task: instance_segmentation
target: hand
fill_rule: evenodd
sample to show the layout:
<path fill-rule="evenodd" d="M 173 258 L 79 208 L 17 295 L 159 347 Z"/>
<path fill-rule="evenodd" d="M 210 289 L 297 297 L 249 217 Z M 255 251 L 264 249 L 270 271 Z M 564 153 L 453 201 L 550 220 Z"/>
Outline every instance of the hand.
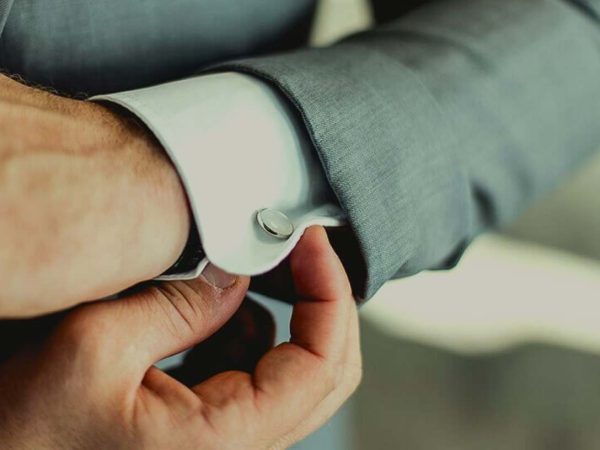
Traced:
<path fill-rule="evenodd" d="M 177 259 L 187 240 L 190 219 L 185 194 L 176 172 L 163 152 L 146 131 L 129 119 L 97 104 L 65 98 L 32 88 L 0 75 L 0 285 L 0 318 L 39 314 L 69 307 L 83 300 L 94 300 L 117 292 L 136 283 L 159 275 Z"/>
<path fill-rule="evenodd" d="M 3 448 L 68 449 L 235 449 L 284 448 L 301 439 L 327 420 L 356 388 L 361 375 L 357 312 L 342 265 L 330 246 L 322 228 L 310 228 L 291 255 L 292 272 L 301 300 L 295 305 L 291 325 L 291 341 L 269 351 L 260 361 L 252 374 L 236 371 L 221 373 L 189 389 L 152 365 L 155 361 L 202 341 L 229 318 L 238 307 L 246 291 L 248 280 L 242 278 L 223 290 L 213 288 L 201 280 L 165 284 L 124 300 L 81 306 L 59 325 L 45 345 L 12 359 L 1 369 L 0 438 Z"/>

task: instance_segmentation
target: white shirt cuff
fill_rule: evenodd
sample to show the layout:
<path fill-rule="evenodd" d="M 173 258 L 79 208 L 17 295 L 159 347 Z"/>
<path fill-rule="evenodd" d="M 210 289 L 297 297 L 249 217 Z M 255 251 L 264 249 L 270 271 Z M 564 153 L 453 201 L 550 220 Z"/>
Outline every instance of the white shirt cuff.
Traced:
<path fill-rule="evenodd" d="M 342 211 L 334 201 L 320 162 L 303 126 L 285 99 L 265 82 L 236 72 L 195 77 L 137 90 L 93 97 L 92 99 L 114 102 L 126 108 L 142 120 L 155 135 L 173 161 L 185 186 L 204 250 L 210 262 L 231 273 L 253 276 L 269 271 L 281 262 L 291 251 L 306 228 L 312 225 L 337 226 L 344 223 Z M 290 238 L 280 240 L 266 232 L 257 222 L 257 212 L 270 207 L 286 214 L 295 228 Z M 205 260 L 192 272 L 167 277 L 171 279 L 187 279 L 197 276 L 205 264 Z"/>

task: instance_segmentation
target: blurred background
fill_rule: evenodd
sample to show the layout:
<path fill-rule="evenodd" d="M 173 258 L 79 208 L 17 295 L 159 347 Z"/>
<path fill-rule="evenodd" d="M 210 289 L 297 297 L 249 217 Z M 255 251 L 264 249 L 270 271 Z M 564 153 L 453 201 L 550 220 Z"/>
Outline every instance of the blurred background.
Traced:
<path fill-rule="evenodd" d="M 394 449 L 460 450 L 480 449 L 575 450 L 600 449 L 600 304 L 600 154 L 569 182 L 530 210 L 505 234 L 483 236 L 472 246 L 457 269 L 450 272 L 429 273 L 390 283 L 361 311 L 364 372 L 364 382 L 348 406 L 320 431 L 298 445 L 296 449 Z M 323 45 L 371 24 L 370 11 L 363 0 L 322 0 L 319 19 L 313 37 L 313 45 Z M 272 304 L 280 322 L 280 339 L 286 338 L 286 306 Z"/>

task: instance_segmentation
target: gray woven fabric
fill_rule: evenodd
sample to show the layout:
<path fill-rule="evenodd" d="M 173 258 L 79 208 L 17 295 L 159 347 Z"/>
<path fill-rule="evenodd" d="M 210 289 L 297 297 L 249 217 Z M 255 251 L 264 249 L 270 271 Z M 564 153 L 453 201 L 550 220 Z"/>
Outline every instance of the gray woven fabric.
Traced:
<path fill-rule="evenodd" d="M 298 47 L 306 43 L 315 7 L 315 0 L 297 0 L 283 2 L 274 0 L 176 0 L 172 1 L 154 0 L 15 0 L 0 43 L 0 55 L 6 70 L 18 73 L 29 81 L 54 88 L 65 93 L 95 94 L 137 88 L 191 75 L 200 68 L 214 62 L 244 56 L 256 55 Z"/>
<path fill-rule="evenodd" d="M 0 0 L 0 36 L 1 36 L 8 16 L 13 2 L 13 0 Z"/>
<path fill-rule="evenodd" d="M 348 214 L 367 266 L 362 293 L 368 299 L 389 278 L 413 274 L 425 269 L 450 267 L 475 235 L 491 226 L 500 226 L 513 220 L 532 200 L 553 187 L 597 148 L 600 141 L 600 29 L 587 11 L 598 10 L 599 1 L 586 1 L 587 8 L 576 8 L 571 3 L 558 0 L 447 0 L 427 3 L 400 18 L 377 29 L 349 38 L 334 46 L 236 62 L 221 67 L 255 74 L 279 87 L 300 110 L 336 195 Z"/>
<path fill-rule="evenodd" d="M 307 36 L 316 1 L 234 0 L 87 0 L 16 0 L 0 41 L 3 68 L 31 80 L 67 92 L 99 93 L 138 87 L 186 76 L 217 62 L 248 56 L 252 58 L 219 66 L 255 74 L 281 89 L 293 102 L 306 123 L 335 194 L 348 215 L 367 272 L 357 281 L 359 295 L 369 299 L 386 280 L 428 269 L 451 267 L 466 245 L 481 231 L 510 222 L 534 199 L 554 186 L 589 156 L 600 143 L 600 59 L 599 0 L 408 0 L 404 1 L 372 0 L 381 26 L 324 49 L 300 49 Z M 361 265 L 356 260 L 346 259 L 348 267 Z M 11 1 L 0 0 L 5 12 Z M 272 56 L 259 56 L 276 51 L 282 53 Z"/>

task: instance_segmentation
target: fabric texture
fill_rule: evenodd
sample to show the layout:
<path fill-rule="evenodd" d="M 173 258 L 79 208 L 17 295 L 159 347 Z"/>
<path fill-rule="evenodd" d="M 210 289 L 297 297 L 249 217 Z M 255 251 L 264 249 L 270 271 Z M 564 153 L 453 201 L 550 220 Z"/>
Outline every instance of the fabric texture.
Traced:
<path fill-rule="evenodd" d="M 70 1 L 15 0 L 0 40 L 1 67 L 28 80 L 71 93 L 97 94 L 136 88 L 185 77 L 216 63 L 241 57 L 245 59 L 212 66 L 209 70 L 234 70 L 248 73 L 272 84 L 289 98 L 307 128 L 331 186 L 348 217 L 361 261 L 344 260 L 350 270 L 364 263 L 365 273 L 354 280 L 358 296 L 369 299 L 388 278 L 411 275 L 421 270 L 452 267 L 467 244 L 481 231 L 510 222 L 533 200 L 559 183 L 594 151 L 600 141 L 600 57 L 599 0 L 468 0 L 406 1 L 402 7 L 390 7 L 393 1 L 373 0 L 380 26 L 323 49 L 299 49 L 306 41 L 316 1 L 274 2 L 270 0 L 179 0 L 174 2 L 130 0 Z"/>
<path fill-rule="evenodd" d="M 252 56 L 296 48 L 306 44 L 317 0 L 274 1 L 270 0 L 175 0 L 14 0 L 0 43 L 1 62 L 6 70 L 17 73 L 30 82 L 50 87 L 66 94 L 85 96 L 139 88 L 188 76 L 207 64 L 243 56 Z"/>
<path fill-rule="evenodd" d="M 297 107 L 311 135 L 331 185 L 348 216 L 367 266 L 361 293 L 369 299 L 387 279 L 416 273 L 422 270 L 451 267 L 467 244 L 484 229 L 509 223 L 533 200 L 550 189 L 596 150 L 600 139 L 600 33 L 594 18 L 570 2 L 555 0 L 447 0 L 426 3 L 400 18 L 374 30 L 356 35 L 328 48 L 304 50 L 219 65 L 219 70 L 237 70 L 256 75 L 280 88 Z"/>
<path fill-rule="evenodd" d="M 0 0 L 0 36 L 1 36 L 7 19 L 13 2 L 13 0 Z"/>

